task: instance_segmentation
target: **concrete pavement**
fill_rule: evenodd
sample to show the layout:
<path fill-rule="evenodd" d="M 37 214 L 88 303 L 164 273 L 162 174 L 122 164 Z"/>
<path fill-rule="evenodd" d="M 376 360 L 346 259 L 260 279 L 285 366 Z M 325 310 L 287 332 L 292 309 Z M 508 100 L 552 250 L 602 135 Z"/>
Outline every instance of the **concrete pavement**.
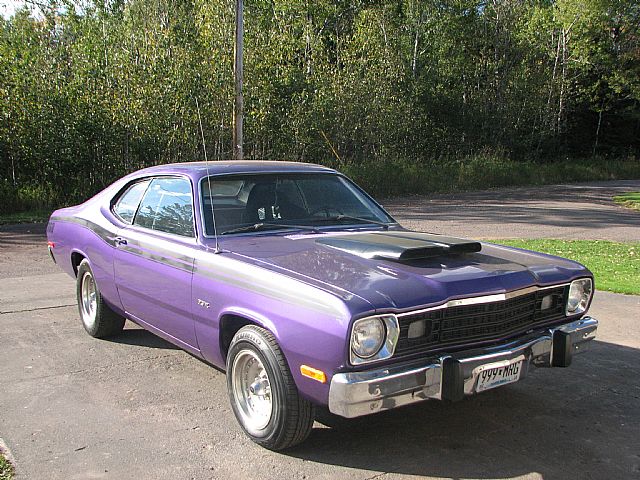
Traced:
<path fill-rule="evenodd" d="M 73 302 L 73 282 L 54 274 L 32 277 L 32 288 L 24 290 L 23 303 L 13 302 L 12 313 L 0 314 L 0 376 L 3 388 L 0 398 L 0 430 L 17 461 L 18 478 L 43 479 L 135 478 L 140 479 L 183 478 L 209 479 L 334 478 L 356 479 L 401 478 L 417 475 L 433 478 L 636 478 L 640 471 L 640 386 L 637 381 L 640 376 L 640 298 L 597 292 L 592 313 L 602 322 L 598 338 L 590 352 L 576 358 L 572 368 L 536 370 L 525 381 L 453 404 L 433 402 L 357 420 L 342 421 L 330 428 L 318 422 L 308 442 L 284 454 L 269 452 L 250 443 L 239 430 L 229 406 L 224 375 L 160 339 L 130 324 L 123 334 L 109 341 L 94 340 L 83 332 L 75 306 L 32 307 L 40 294 L 57 281 L 60 285 L 58 304 Z M 3 293 L 11 280 L 3 280 L 0 289 Z"/>
<path fill-rule="evenodd" d="M 351 421 L 322 417 L 306 443 L 286 453 L 270 453 L 247 440 L 237 426 L 227 398 L 225 375 L 129 322 L 124 333 L 108 341 L 94 340 L 83 332 L 75 305 L 74 282 L 51 266 L 41 227 L 31 227 L 31 232 L 0 231 L 0 436 L 11 450 L 17 464 L 18 479 L 210 479 L 388 479 L 423 478 L 628 479 L 640 477 L 640 297 L 597 292 L 591 313 L 601 321 L 597 342 L 568 369 L 538 369 L 521 382 L 451 404 L 432 402 Z M 470 222 L 484 238 L 492 236 L 491 223 L 478 213 L 467 221 L 465 204 L 448 210 L 449 234 L 462 235 Z M 636 235 L 625 214 L 610 220 L 609 230 L 615 229 L 623 237 Z M 556 225 L 550 236 L 558 238 L 567 228 L 588 233 L 588 224 Z M 412 212 L 432 211 L 432 204 L 423 199 L 422 206 L 412 203 Z M 538 209 L 540 194 L 521 207 Z M 435 221 L 410 219 L 397 210 L 398 217 L 409 222 Z M 592 235 L 601 235 L 605 230 L 593 227 Z"/>

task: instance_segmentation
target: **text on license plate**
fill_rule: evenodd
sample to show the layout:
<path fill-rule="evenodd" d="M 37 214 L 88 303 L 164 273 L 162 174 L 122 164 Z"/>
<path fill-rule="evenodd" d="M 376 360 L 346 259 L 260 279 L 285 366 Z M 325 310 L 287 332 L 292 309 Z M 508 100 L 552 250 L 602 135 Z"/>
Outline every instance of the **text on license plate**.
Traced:
<path fill-rule="evenodd" d="M 480 392 L 500 386 L 518 381 L 521 373 L 522 361 L 510 365 L 493 367 L 489 366 L 478 373 L 478 379 L 476 387 L 476 392 Z"/>

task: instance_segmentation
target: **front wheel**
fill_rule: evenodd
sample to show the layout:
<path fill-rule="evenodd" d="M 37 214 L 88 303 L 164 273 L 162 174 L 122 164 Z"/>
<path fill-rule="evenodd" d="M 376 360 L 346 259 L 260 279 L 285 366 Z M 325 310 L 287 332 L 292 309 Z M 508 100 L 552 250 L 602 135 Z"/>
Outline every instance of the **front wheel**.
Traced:
<path fill-rule="evenodd" d="M 266 330 L 256 326 L 250 325 L 239 330 L 232 340 L 227 358 L 227 384 L 231 405 L 235 415 L 243 430 L 252 441 L 270 450 L 282 450 L 300 443 L 306 439 L 311 431 L 314 420 L 314 407 L 310 402 L 300 396 L 283 353 L 272 334 Z"/>

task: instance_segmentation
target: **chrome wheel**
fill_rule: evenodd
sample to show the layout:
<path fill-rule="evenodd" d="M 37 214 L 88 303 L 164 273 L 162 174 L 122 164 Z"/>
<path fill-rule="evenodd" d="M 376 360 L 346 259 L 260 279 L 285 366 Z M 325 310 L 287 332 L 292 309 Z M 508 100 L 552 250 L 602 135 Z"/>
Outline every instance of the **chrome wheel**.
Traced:
<path fill-rule="evenodd" d="M 258 432 L 266 428 L 272 416 L 272 397 L 270 381 L 266 370 L 262 362 L 254 352 L 244 348 L 234 357 L 232 372 L 232 389 L 233 397 L 246 429 Z"/>
<path fill-rule="evenodd" d="M 96 286 L 92 274 L 89 272 L 85 272 L 81 281 L 80 303 L 82 320 L 85 325 L 89 328 L 93 327 L 96 321 L 97 304 L 96 295 Z"/>
<path fill-rule="evenodd" d="M 257 325 L 245 325 L 237 331 L 230 343 L 226 360 L 227 385 L 231 406 L 235 416 L 245 434 L 254 442 L 275 452 L 303 442 L 312 430 L 315 413 L 314 405 L 300 395 L 284 354 L 273 334 L 267 330 Z"/>

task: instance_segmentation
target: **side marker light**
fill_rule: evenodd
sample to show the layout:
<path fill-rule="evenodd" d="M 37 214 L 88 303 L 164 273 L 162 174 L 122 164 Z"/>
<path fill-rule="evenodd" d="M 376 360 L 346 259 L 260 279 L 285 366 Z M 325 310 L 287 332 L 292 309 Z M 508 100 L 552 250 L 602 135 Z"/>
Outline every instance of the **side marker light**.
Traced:
<path fill-rule="evenodd" d="M 300 365 L 300 371 L 303 376 L 310 378 L 317 381 L 321 383 L 326 383 L 326 374 L 320 370 L 310 367 L 306 365 Z"/>

